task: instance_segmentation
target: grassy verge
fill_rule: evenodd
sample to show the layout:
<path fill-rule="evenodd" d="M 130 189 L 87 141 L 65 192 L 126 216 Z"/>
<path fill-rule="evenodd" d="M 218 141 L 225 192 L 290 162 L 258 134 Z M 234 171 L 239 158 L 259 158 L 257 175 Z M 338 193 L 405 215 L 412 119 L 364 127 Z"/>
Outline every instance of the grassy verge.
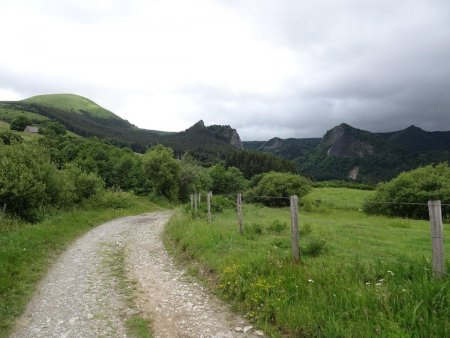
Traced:
<path fill-rule="evenodd" d="M 136 281 L 128 279 L 125 261 L 126 257 L 125 248 L 122 246 L 117 246 L 112 244 L 103 249 L 104 262 L 108 267 L 112 276 L 114 276 L 117 283 L 117 287 L 124 300 L 127 307 L 132 310 L 137 311 L 137 308 L 135 303 L 136 295 Z M 150 331 L 150 321 L 137 314 L 130 315 L 125 312 L 120 315 L 126 319 L 125 324 L 129 337 L 142 338 L 151 338 L 153 337 Z"/>
<path fill-rule="evenodd" d="M 4 219 L 0 225 L 0 337 L 7 336 L 14 322 L 23 311 L 37 284 L 44 275 L 49 267 L 64 249 L 68 247 L 72 241 L 97 225 L 118 217 L 157 210 L 160 208 L 146 198 L 133 196 L 129 194 L 108 192 L 105 197 L 93 205 L 65 212 L 61 212 L 52 216 L 40 223 L 30 224 L 10 219 Z"/>
<path fill-rule="evenodd" d="M 428 222 L 382 217 L 370 217 L 357 210 L 351 210 L 345 205 L 329 208 L 323 206 L 334 201 L 327 200 L 331 191 L 327 188 L 314 193 L 325 202 L 316 208 L 310 206 L 307 212 L 300 210 L 301 242 L 302 263 L 298 265 L 291 264 L 290 251 L 289 209 L 272 209 L 254 205 L 244 205 L 245 232 L 241 237 L 237 230 L 235 210 L 228 210 L 215 215 L 212 226 L 203 220 L 194 220 L 182 212 L 173 217 L 166 229 L 166 244 L 179 258 L 192 263 L 193 271 L 201 271 L 210 285 L 223 297 L 272 336 L 303 337 L 369 337 L 374 336 L 411 337 L 437 337 L 450 336 L 450 281 L 448 277 L 442 280 L 432 279 L 430 259 L 431 251 Z M 445 238 L 450 235 L 450 230 L 446 224 Z M 348 201 L 355 197 L 347 196 Z M 348 195 L 354 190 L 347 190 Z"/>

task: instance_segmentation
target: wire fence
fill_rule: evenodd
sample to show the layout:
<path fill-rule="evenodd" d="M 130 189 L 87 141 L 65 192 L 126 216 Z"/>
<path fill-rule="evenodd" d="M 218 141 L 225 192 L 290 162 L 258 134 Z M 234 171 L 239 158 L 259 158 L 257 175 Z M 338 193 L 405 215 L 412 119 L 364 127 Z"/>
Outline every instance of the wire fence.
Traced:
<path fill-rule="evenodd" d="M 239 231 L 242 235 L 245 226 L 253 226 L 264 221 L 265 214 L 260 211 L 264 208 L 246 208 L 244 204 L 252 204 L 256 205 L 260 204 L 271 206 L 269 202 L 278 201 L 274 206 L 290 206 L 290 213 L 284 217 L 291 219 L 291 240 L 293 260 L 298 261 L 295 255 L 298 254 L 299 231 L 298 218 L 298 200 L 295 200 L 295 205 L 293 205 L 293 196 L 244 195 L 240 193 L 236 195 L 228 195 L 224 196 L 236 202 L 237 220 L 239 227 Z M 433 201 L 427 203 L 419 202 L 378 201 L 368 200 L 363 202 L 369 204 L 426 207 L 429 213 L 432 244 L 432 269 L 436 277 L 446 276 L 449 274 L 445 272 L 445 265 L 443 249 L 443 231 L 442 208 L 449 208 L 450 204 Z M 371 259 L 377 259 L 384 262 L 389 262 L 397 264 L 403 262 L 405 257 L 401 257 L 397 254 L 387 253 L 383 255 L 371 255 Z M 197 209 L 197 205 L 200 205 L 200 201 L 194 194 L 191 198 L 191 208 Z M 357 259 L 360 255 L 353 253 L 342 253 Z M 324 224 L 336 225 L 337 222 L 328 222 L 323 220 L 319 223 Z M 208 205 L 208 219 L 211 224 L 210 204 Z M 412 249 L 417 243 L 412 243 Z M 208 197 L 208 204 L 212 200 Z"/>

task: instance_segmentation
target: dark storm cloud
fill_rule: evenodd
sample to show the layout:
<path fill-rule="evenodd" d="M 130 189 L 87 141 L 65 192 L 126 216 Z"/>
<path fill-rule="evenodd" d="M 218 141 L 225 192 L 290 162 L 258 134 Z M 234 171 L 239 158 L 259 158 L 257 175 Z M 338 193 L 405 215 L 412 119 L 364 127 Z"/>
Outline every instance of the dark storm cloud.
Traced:
<path fill-rule="evenodd" d="M 360 128 L 376 131 L 401 129 L 413 124 L 428 130 L 450 130 L 450 26 L 448 22 L 450 15 L 450 1 L 313 1 L 281 1 L 262 0 L 256 9 L 249 1 L 235 1 L 232 7 L 246 13 L 266 38 L 289 47 L 294 50 L 304 71 L 293 83 L 294 93 L 273 104 L 268 104 L 264 97 L 240 100 L 247 103 L 240 107 L 243 115 L 252 116 L 259 115 L 258 119 L 245 119 L 240 124 L 240 130 L 248 130 L 249 134 L 246 138 L 258 135 L 256 124 L 260 125 L 270 138 L 281 128 L 285 131 L 284 136 L 304 137 L 309 136 L 321 136 L 326 130 L 339 123 L 346 122 Z M 272 133 L 270 126 L 275 126 Z"/>
<path fill-rule="evenodd" d="M 8 48 L 0 57 L 0 93 L 12 91 L 23 98 L 37 94 L 69 92 L 86 96 L 141 127 L 155 129 L 155 120 L 169 130 L 180 129 L 202 119 L 208 124 L 229 124 L 236 128 L 244 140 L 262 140 L 274 137 L 320 137 L 330 128 L 343 122 L 372 131 L 389 131 L 402 129 L 413 124 L 428 130 L 450 130 L 450 0 L 314 0 L 210 0 L 195 2 L 199 6 L 187 5 L 183 0 L 153 1 L 136 1 L 38 0 L 28 7 L 28 1 L 9 13 L 7 9 L 22 1 L 14 0 L 1 11 L 4 36 Z"/>

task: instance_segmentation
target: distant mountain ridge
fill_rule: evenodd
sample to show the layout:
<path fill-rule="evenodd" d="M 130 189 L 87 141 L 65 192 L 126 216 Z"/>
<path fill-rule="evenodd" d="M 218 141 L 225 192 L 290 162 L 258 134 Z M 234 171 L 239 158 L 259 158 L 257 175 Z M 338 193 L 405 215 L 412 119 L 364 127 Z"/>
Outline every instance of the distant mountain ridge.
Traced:
<path fill-rule="evenodd" d="M 21 101 L 1 102 L 0 107 L 19 111 L 27 111 L 41 115 L 61 123 L 69 130 L 82 136 L 96 136 L 109 139 L 116 145 L 127 146 L 138 152 L 143 152 L 150 146 L 160 143 L 172 147 L 177 154 L 182 154 L 188 151 L 195 151 L 212 157 L 226 149 L 243 149 L 242 143 L 239 135 L 236 130 L 228 126 L 213 125 L 206 127 L 203 121 L 199 121 L 191 127 L 181 132 L 168 132 L 153 130 L 140 129 L 89 99 L 78 95 L 70 94 L 53 94 L 35 96 Z"/>
<path fill-rule="evenodd" d="M 450 161 L 450 131 L 444 132 L 427 132 L 415 126 L 411 126 L 403 130 L 386 133 L 375 133 L 355 128 L 347 124 L 343 123 L 326 132 L 322 138 L 294 139 L 295 138 L 286 139 L 274 138 L 265 142 L 256 141 L 244 142 L 244 148 L 276 154 L 284 158 L 293 160 L 297 164 L 300 171 L 305 174 L 319 180 L 330 179 L 350 179 L 373 182 L 389 179 L 402 171 L 411 169 L 421 165 Z"/>
<path fill-rule="evenodd" d="M 243 168 L 247 177 L 268 167 L 260 164 L 270 163 L 270 170 L 286 169 L 291 171 L 296 168 L 287 160 L 295 163 L 299 172 L 317 180 L 340 179 L 351 179 L 364 182 L 377 182 L 392 178 L 402 171 L 431 163 L 450 162 L 450 131 L 436 132 L 427 132 L 415 126 L 411 126 L 403 130 L 385 133 L 374 133 L 356 128 L 344 123 L 331 129 L 321 138 L 273 138 L 267 141 L 258 141 L 242 142 L 237 131 L 228 125 L 216 125 L 208 126 L 201 120 L 182 132 L 169 132 L 141 129 L 88 99 L 77 95 L 69 94 L 53 94 L 36 96 L 22 101 L 0 102 L 0 118 L 9 124 L 11 118 L 25 113 L 35 117 L 34 123 L 41 124 L 50 119 L 61 123 L 69 130 L 81 136 L 94 136 L 102 138 L 115 145 L 129 147 L 137 152 L 143 152 L 151 146 L 161 144 L 171 147 L 179 157 L 188 152 L 195 155 L 196 159 L 207 165 L 225 160 L 234 165 Z M 251 151 L 237 155 L 242 149 Z"/>

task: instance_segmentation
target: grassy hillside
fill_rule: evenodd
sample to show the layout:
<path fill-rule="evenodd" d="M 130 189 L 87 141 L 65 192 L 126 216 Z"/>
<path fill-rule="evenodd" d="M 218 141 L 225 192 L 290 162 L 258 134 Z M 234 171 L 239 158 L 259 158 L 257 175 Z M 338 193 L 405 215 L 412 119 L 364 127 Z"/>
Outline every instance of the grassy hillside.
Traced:
<path fill-rule="evenodd" d="M 358 210 L 362 205 L 362 199 L 373 192 L 339 188 L 336 192 L 329 188 L 314 190 L 310 197 L 313 201 L 320 200 L 318 204 L 308 203 L 300 208 L 300 239 L 301 263 L 297 265 L 290 262 L 290 212 L 288 208 L 273 209 L 244 203 L 244 235 L 239 235 L 235 209 L 228 209 L 221 213 L 214 213 L 212 226 L 203 219 L 194 219 L 183 213 L 172 219 L 166 231 L 166 244 L 185 264 L 190 262 L 190 271 L 199 275 L 225 299 L 229 301 L 272 337 L 442 337 L 450 334 L 450 281 L 448 277 L 442 280 L 435 280 L 431 273 L 431 248 L 428 222 L 407 219 L 368 216 Z M 450 228 L 445 225 L 445 237 L 450 236 Z"/>
<path fill-rule="evenodd" d="M 49 118 L 39 114 L 30 111 L 25 109 L 18 109 L 15 107 L 9 104 L 5 103 L 0 103 L 0 121 L 11 122 L 14 118 L 18 116 L 23 115 L 29 118 L 33 123 L 38 124 L 43 122 L 49 120 Z"/>
<path fill-rule="evenodd" d="M 110 111 L 98 105 L 94 102 L 84 97 L 78 95 L 70 94 L 51 94 L 49 95 L 42 95 L 31 97 L 27 99 L 23 100 L 23 102 L 33 104 L 37 104 L 56 108 L 82 114 L 87 114 L 94 118 L 111 119 L 121 119 L 119 117 Z"/>

